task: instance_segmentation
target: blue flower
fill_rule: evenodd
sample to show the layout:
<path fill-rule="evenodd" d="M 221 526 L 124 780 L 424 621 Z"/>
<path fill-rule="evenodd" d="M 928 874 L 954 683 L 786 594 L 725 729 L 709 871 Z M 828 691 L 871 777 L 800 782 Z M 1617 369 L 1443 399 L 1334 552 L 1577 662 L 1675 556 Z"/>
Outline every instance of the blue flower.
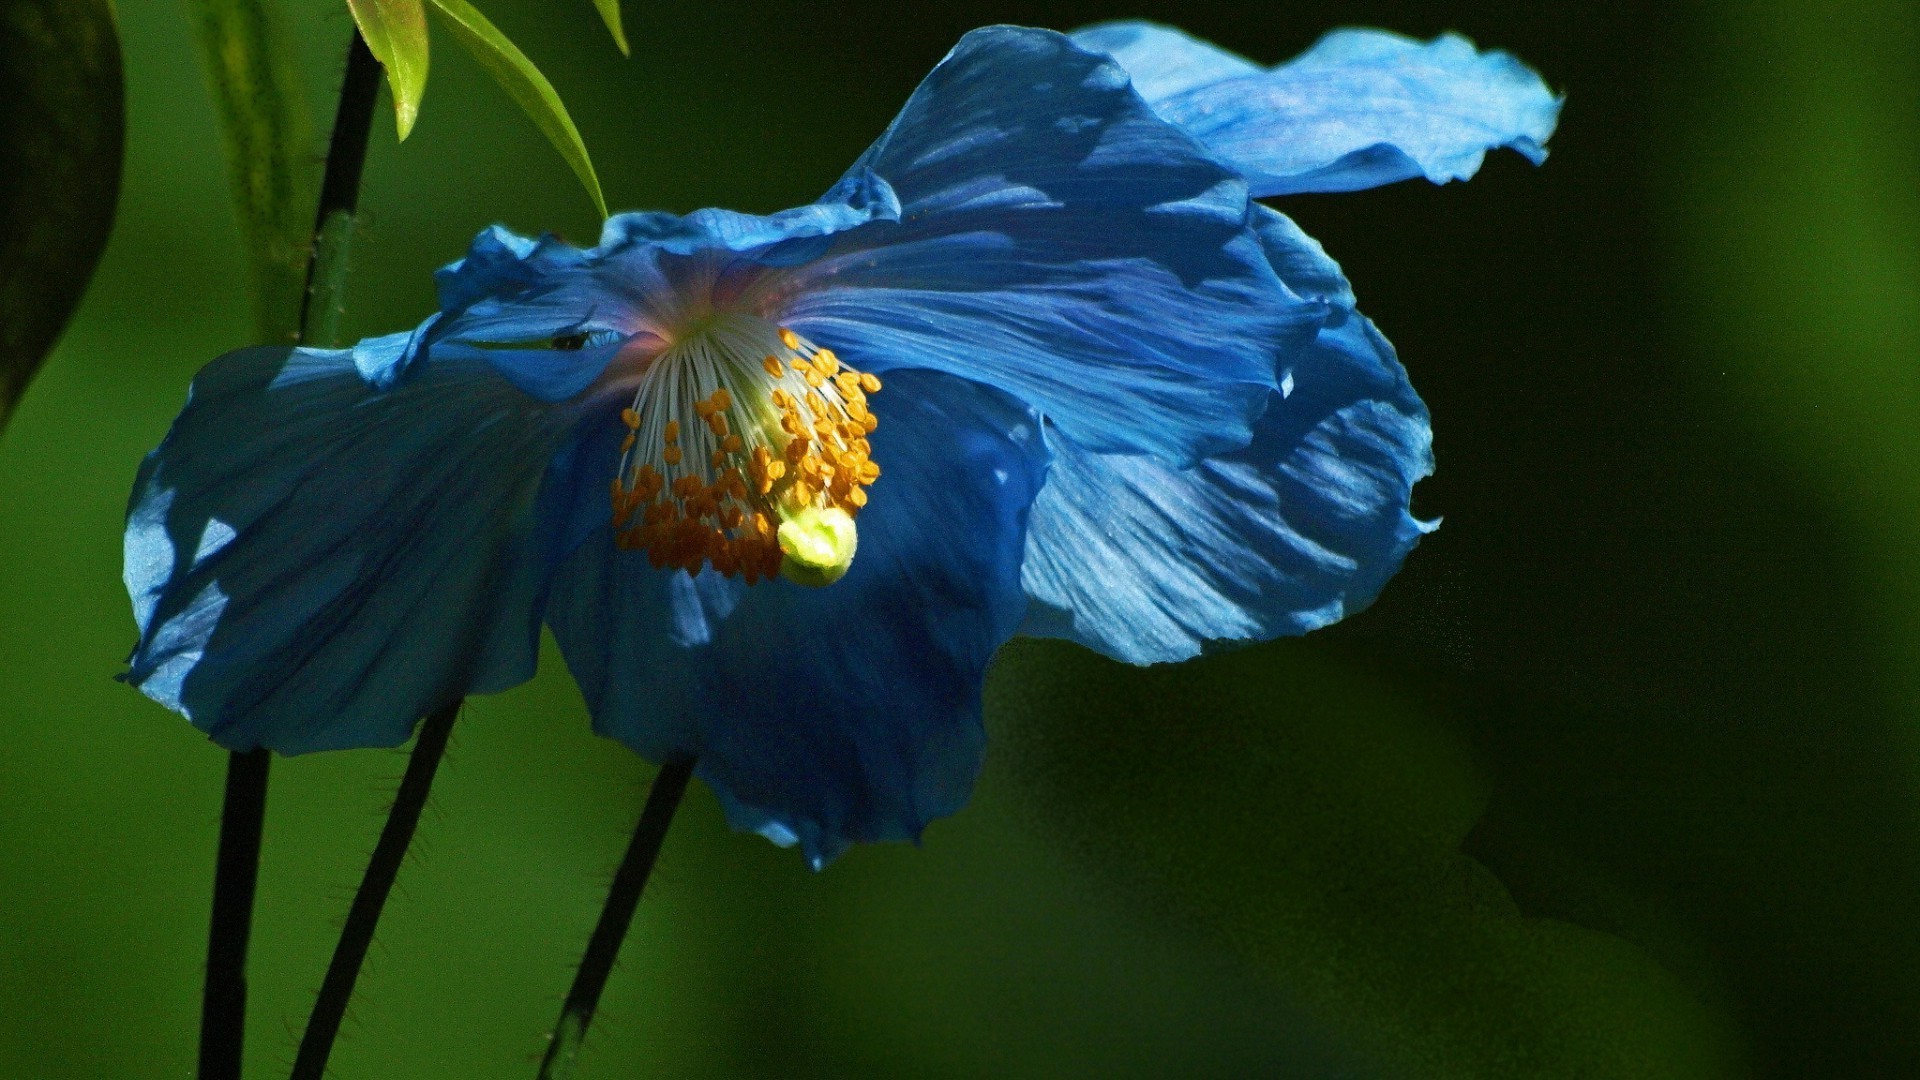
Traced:
<path fill-rule="evenodd" d="M 441 310 L 416 329 L 339 351 L 256 347 L 226 355 L 202 371 L 174 428 L 141 469 L 128 514 L 125 575 L 142 635 L 125 678 L 229 747 L 290 752 L 403 743 L 420 715 L 459 696 L 503 690 L 532 675 L 542 620 L 551 627 L 601 732 L 654 759 L 692 753 L 735 824 L 800 846 L 817 866 L 854 841 L 908 838 L 965 802 L 981 758 L 980 683 L 993 652 L 1016 632 L 1068 637 L 1134 663 L 1186 658 L 1210 642 L 1305 632 L 1368 603 L 1425 528 L 1407 513 L 1411 485 L 1430 470 L 1428 418 L 1386 342 L 1358 315 L 1340 269 L 1289 220 L 1253 201 L 1248 179 L 1281 167 L 1214 148 L 1167 94 L 1199 83 L 1153 65 L 1208 48 L 1159 28 L 1099 28 L 1080 37 L 1000 26 L 970 33 L 928 77 L 885 133 L 818 203 L 777 214 L 620 214 L 591 250 L 491 229 L 438 277 Z M 1403 109 L 1382 110 L 1381 146 L 1405 131 Z M 1433 138 L 1406 152 L 1427 161 Z"/>

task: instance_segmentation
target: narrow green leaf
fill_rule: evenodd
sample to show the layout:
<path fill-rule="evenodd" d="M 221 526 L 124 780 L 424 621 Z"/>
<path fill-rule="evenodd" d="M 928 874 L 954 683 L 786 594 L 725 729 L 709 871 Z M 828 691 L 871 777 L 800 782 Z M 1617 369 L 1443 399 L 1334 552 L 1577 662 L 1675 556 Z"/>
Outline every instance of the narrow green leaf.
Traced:
<path fill-rule="evenodd" d="M 445 18 L 458 39 L 544 133 L 583 184 L 602 217 L 608 215 L 603 194 L 583 140 L 553 86 L 515 45 L 465 0 L 431 0 Z"/>
<path fill-rule="evenodd" d="M 262 0 L 186 0 L 224 137 L 230 185 L 254 283 L 257 335 L 262 343 L 292 342 L 296 336 L 313 212 L 310 128 L 301 84 L 286 35 L 272 9 Z"/>
<path fill-rule="evenodd" d="M 605 23 L 616 45 L 623 54 L 630 56 L 630 47 L 624 31 L 620 5 L 620 0 L 593 0 Z"/>
<path fill-rule="evenodd" d="M 392 95 L 399 139 L 404 141 L 414 126 L 427 83 L 429 64 L 429 41 L 425 11 L 421 0 L 348 0 L 348 6 L 368 48 L 385 69 Z"/>
<path fill-rule="evenodd" d="M 0 141 L 0 427 L 7 418 L 78 304 L 110 232 L 119 186 L 124 140 L 123 94 L 120 49 L 109 0 L 10 0 L 0 4 Z"/>

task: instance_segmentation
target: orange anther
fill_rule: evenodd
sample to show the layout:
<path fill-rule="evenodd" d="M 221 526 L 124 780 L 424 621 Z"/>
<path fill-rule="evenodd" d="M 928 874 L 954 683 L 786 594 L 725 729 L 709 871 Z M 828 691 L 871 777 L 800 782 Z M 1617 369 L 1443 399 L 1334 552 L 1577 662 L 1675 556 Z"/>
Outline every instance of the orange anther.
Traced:
<path fill-rule="evenodd" d="M 624 424 L 630 429 L 637 429 L 640 425 L 641 419 L 638 413 L 632 408 L 627 408 L 622 410 L 621 417 Z"/>
<path fill-rule="evenodd" d="M 870 373 L 861 373 L 860 378 L 861 387 L 869 394 L 879 392 L 882 386 L 880 379 Z"/>
<path fill-rule="evenodd" d="M 663 442 L 669 444 L 677 442 L 679 438 L 680 430 L 680 426 L 677 420 L 668 420 L 665 426 L 663 436 Z"/>
<path fill-rule="evenodd" d="M 665 449 L 662 455 L 663 461 L 668 465 L 679 465 L 682 459 L 682 450 L 676 445 L 668 445 Z"/>
<path fill-rule="evenodd" d="M 769 355 L 763 359 L 763 367 L 767 372 L 770 377 L 779 378 L 784 374 L 783 369 L 779 361 L 776 357 Z"/>
<path fill-rule="evenodd" d="M 783 327 L 778 330 L 779 337 L 783 345 L 790 350 L 798 350 L 800 344 L 797 336 L 789 329 Z"/>

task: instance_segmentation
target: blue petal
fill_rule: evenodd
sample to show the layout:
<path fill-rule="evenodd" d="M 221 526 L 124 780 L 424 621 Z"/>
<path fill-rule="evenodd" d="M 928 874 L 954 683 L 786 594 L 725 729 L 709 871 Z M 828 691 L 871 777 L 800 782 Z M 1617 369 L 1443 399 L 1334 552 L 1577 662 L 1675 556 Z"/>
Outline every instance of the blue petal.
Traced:
<path fill-rule="evenodd" d="M 1049 440 L 1056 457 L 1047 484 L 1033 510 L 1022 579 L 1034 602 L 1022 632 L 1071 639 L 1118 659 L 1138 663 L 1182 660 L 1198 654 L 1209 640 L 1256 640 L 1305 633 L 1369 605 L 1429 524 L 1414 519 L 1408 509 L 1412 485 L 1432 471 L 1428 417 L 1386 340 L 1356 314 L 1287 360 L 1281 383 L 1247 448 L 1181 470 L 1144 455 L 1099 454 L 1057 436 Z"/>
<path fill-rule="evenodd" d="M 1018 578 L 1028 507 L 1043 481 L 1047 459 L 1033 414 L 1003 394 L 935 372 L 898 372 L 873 402 L 883 421 L 873 438 L 875 459 L 884 470 L 859 521 L 859 551 L 846 578 L 812 590 L 779 579 L 749 587 L 714 576 L 650 570 L 642 554 L 615 552 L 605 532 L 590 540 L 559 573 L 548 618 L 594 713 L 596 729 L 655 759 L 672 754 L 697 754 L 700 774 L 718 792 L 736 826 L 798 843 L 817 866 L 855 841 L 914 838 L 929 820 L 956 811 L 970 792 L 983 745 L 979 698 L 987 661 L 1018 625 L 1025 603 Z"/>
<path fill-rule="evenodd" d="M 1130 72 L 1138 71 L 1136 86 L 1159 115 L 1184 128 L 1245 175 L 1256 196 L 1355 190 L 1420 176 L 1439 183 L 1472 176 L 1490 148 L 1510 147 L 1537 164 L 1542 161 L 1562 103 L 1534 72 L 1504 51 L 1479 52 L 1466 38 L 1448 33 L 1426 43 L 1383 31 L 1362 29 L 1335 30 L 1291 63 L 1263 72 L 1241 70 L 1239 58 L 1166 28 L 1140 22 L 1091 27 L 1074 35 L 1085 47 L 1106 49 Z"/>
<path fill-rule="evenodd" d="M 436 273 L 442 310 L 411 333 L 364 342 L 355 352 L 360 368 L 384 387 L 426 355 L 475 355 L 490 361 L 521 390 L 546 402 L 563 401 L 588 389 L 617 354 L 633 340 L 661 342 L 688 311 L 706 303 L 727 260 L 736 259 L 759 269 L 790 265 L 818 255 L 830 234 L 898 215 L 898 204 L 884 179 L 856 171 L 813 205 L 762 217 L 709 208 L 684 216 L 659 213 L 621 214 L 607 220 L 599 246 L 581 251 L 550 235 L 530 240 L 494 225 L 477 236 L 466 257 Z M 578 334 L 595 339 L 591 346 L 573 351 L 541 347 L 554 338 Z"/>
<path fill-rule="evenodd" d="M 997 26 L 969 34 L 916 91 L 894 123 L 855 166 L 885 178 L 899 199 L 900 218 L 840 234 L 823 258 L 793 270 L 783 282 L 782 320 L 862 368 L 934 368 L 993 385 L 1031 404 L 1082 445 L 1105 450 L 1145 450 L 1182 462 L 1243 444 L 1272 384 L 1271 353 L 1309 340 L 1327 311 L 1287 290 L 1276 278 L 1249 227 L 1251 208 L 1244 184 L 1183 133 L 1152 116 L 1115 65 L 1051 32 Z"/>
<path fill-rule="evenodd" d="M 702 680 L 701 658 L 711 651 L 720 623 L 734 610 L 747 586 L 707 569 L 694 577 L 679 569 L 652 569 L 644 555 L 617 550 L 610 528 L 601 528 L 587 537 L 556 573 L 545 615 L 600 733 L 613 737 L 655 763 L 688 753 L 699 744 L 702 712 L 696 702 Z"/>
<path fill-rule="evenodd" d="M 815 204 L 763 216 L 713 208 L 704 209 L 682 216 L 659 212 L 624 213 L 610 217 L 603 228 L 601 249 L 611 251 L 634 245 L 650 245 L 680 256 L 713 250 L 760 255 L 765 251 L 795 242 L 830 236 L 872 221 L 897 220 L 901 211 L 897 196 L 887 181 L 865 169 L 854 169 Z M 788 265 L 793 260 L 777 256 L 758 259 L 765 265 Z"/>
<path fill-rule="evenodd" d="M 466 694 L 499 691 L 530 677 L 535 664 L 539 601 L 549 566 L 532 512 L 548 461 L 569 436 L 566 415 L 520 394 L 484 363 L 430 362 L 382 392 L 363 379 L 352 353 L 262 347 L 229 354 L 203 370 L 169 436 L 144 463 L 131 500 L 125 543 L 125 577 L 142 634 L 125 679 L 234 750 L 265 746 L 284 753 L 402 743 L 423 713 Z"/>
<path fill-rule="evenodd" d="M 1250 60 L 1193 37 L 1176 28 L 1141 21 L 1116 21 L 1083 28 L 1069 35 L 1074 43 L 1084 48 L 1109 55 L 1126 70 L 1136 91 L 1151 105 L 1185 91 L 1262 72 L 1262 68 Z"/>

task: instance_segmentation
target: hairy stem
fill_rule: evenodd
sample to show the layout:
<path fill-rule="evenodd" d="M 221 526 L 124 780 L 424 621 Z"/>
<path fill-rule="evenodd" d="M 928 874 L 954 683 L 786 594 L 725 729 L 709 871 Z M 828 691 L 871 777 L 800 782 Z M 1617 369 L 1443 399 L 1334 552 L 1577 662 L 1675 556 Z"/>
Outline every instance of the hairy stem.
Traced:
<path fill-rule="evenodd" d="M 639 820 L 565 1002 L 538 1075 L 540 1080 L 562 1080 L 572 1074 L 573 1066 L 670 825 L 691 777 L 695 761 L 686 757 L 666 762 L 656 776 Z"/>
<path fill-rule="evenodd" d="M 416 829 L 461 703 L 457 700 L 433 712 L 424 720 L 394 803 L 355 896 L 299 1048 L 291 1080 L 321 1080 L 376 926 Z"/>

